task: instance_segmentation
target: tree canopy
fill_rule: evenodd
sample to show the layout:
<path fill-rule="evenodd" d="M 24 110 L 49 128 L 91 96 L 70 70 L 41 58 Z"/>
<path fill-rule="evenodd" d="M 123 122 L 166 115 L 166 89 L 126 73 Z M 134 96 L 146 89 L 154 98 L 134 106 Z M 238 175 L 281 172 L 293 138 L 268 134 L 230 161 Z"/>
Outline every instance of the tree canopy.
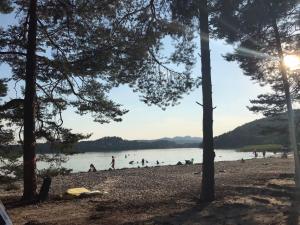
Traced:
<path fill-rule="evenodd" d="M 91 114 L 96 122 L 105 123 L 112 121 L 121 121 L 121 117 L 127 112 L 122 106 L 109 99 L 108 94 L 112 88 L 126 84 L 142 93 L 141 99 L 148 104 L 155 104 L 163 108 L 172 104 L 176 104 L 182 94 L 191 90 L 196 83 L 190 74 L 194 62 L 193 53 L 193 45 L 190 41 L 193 37 L 193 32 L 178 22 L 173 20 L 166 10 L 170 5 L 164 1 L 156 2 L 152 0 L 120 1 L 68 0 L 54 1 L 49 0 L 39 1 L 35 0 L 17 1 L 6 1 L 2 7 L 2 11 L 9 12 L 12 5 L 17 22 L 5 27 L 0 28 L 0 62 L 9 66 L 12 74 L 8 77 L 10 87 L 14 87 L 16 97 L 5 102 L 0 107 L 3 112 L 12 112 L 14 116 L 5 119 L 20 127 L 20 133 L 24 134 L 23 146 L 24 186 L 23 199 L 32 201 L 35 197 L 36 183 L 36 163 L 35 146 L 36 140 L 50 142 L 62 146 L 66 146 L 90 135 L 75 134 L 69 129 L 63 127 L 63 121 L 62 112 L 68 108 L 74 108 L 79 115 Z M 176 46 L 175 51 L 167 56 L 162 55 L 163 41 L 167 37 L 173 39 Z M 181 71 L 174 70 L 169 67 L 170 63 L 177 64 Z"/>
<path fill-rule="evenodd" d="M 172 20 L 166 11 L 167 3 L 142 0 L 132 1 L 79 1 L 40 1 L 37 6 L 38 19 L 37 40 L 37 108 L 36 117 L 37 129 L 36 133 L 37 137 L 51 141 L 71 137 L 65 134 L 71 131 L 62 127 L 63 121 L 62 112 L 69 107 L 76 108 L 76 112 L 82 115 L 90 113 L 96 122 L 105 123 L 112 121 L 121 121 L 121 116 L 127 112 L 122 106 L 109 99 L 108 94 L 111 89 L 121 84 L 127 84 L 137 91 L 142 93 L 141 99 L 148 104 L 154 104 L 164 107 L 177 102 L 182 94 L 192 89 L 194 83 L 190 73 L 194 61 L 192 44 L 188 41 L 193 37 L 193 33 L 179 23 Z M 22 107 L 23 91 L 23 83 L 25 71 L 26 51 L 26 43 L 28 28 L 28 1 L 13 1 L 14 9 L 17 16 L 17 24 L 0 29 L 0 62 L 8 64 L 13 72 L 10 78 L 10 87 L 16 84 L 17 97 L 6 102 L 6 106 Z M 177 47 L 173 54 L 167 57 L 160 54 L 163 47 L 163 38 L 167 36 L 173 38 Z M 177 71 L 168 67 L 169 63 L 178 64 L 183 70 Z M 5 4 L 3 9 L 8 9 L 9 4 Z"/>
<path fill-rule="evenodd" d="M 232 1 L 228 2 L 220 1 L 214 5 L 215 11 L 212 16 L 213 32 L 215 37 L 224 39 L 229 43 L 236 45 L 235 52 L 226 55 L 226 59 L 230 61 L 237 61 L 245 75 L 256 81 L 262 86 L 270 85 L 272 92 L 260 95 L 255 100 L 251 100 L 253 106 L 248 108 L 255 112 L 261 112 L 267 116 L 277 114 L 287 110 L 286 105 L 284 87 L 282 82 L 281 63 L 276 43 L 276 39 L 274 31 L 274 24 L 277 27 L 281 41 L 284 55 L 296 53 L 300 43 L 299 32 L 299 19 L 300 15 L 299 2 L 295 0 L 289 1 L 265 1 L 257 0 L 252 2 L 246 1 Z M 294 76 L 293 72 L 289 71 L 290 76 L 288 78 L 291 89 L 292 101 L 299 101 L 299 76 Z"/>

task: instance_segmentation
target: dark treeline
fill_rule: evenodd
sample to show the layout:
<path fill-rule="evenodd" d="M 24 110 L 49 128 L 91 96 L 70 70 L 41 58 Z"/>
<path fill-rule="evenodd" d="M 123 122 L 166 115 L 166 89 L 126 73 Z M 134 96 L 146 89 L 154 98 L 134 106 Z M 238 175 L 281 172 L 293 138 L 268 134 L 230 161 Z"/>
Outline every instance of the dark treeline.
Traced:
<path fill-rule="evenodd" d="M 240 148 L 249 145 L 274 144 L 280 144 L 285 146 L 289 146 L 288 138 L 288 134 L 287 119 L 285 114 L 281 114 L 273 117 L 268 117 L 256 120 L 238 127 L 231 131 L 223 134 L 214 138 L 216 148 Z M 295 109 L 295 118 L 298 124 L 300 120 L 300 111 Z M 297 133 L 297 138 L 300 138 L 300 132 L 298 128 Z"/>
<path fill-rule="evenodd" d="M 66 149 L 61 150 L 47 143 L 37 145 L 37 153 L 51 153 L 60 151 L 66 153 L 71 153 L 96 152 L 120 151 L 126 150 L 157 149 L 183 148 L 196 148 L 200 146 L 200 143 L 184 143 L 180 144 L 173 141 L 163 140 L 142 141 L 136 140 L 126 140 L 119 137 L 104 137 L 98 140 L 88 141 L 82 141 L 75 144 Z"/>

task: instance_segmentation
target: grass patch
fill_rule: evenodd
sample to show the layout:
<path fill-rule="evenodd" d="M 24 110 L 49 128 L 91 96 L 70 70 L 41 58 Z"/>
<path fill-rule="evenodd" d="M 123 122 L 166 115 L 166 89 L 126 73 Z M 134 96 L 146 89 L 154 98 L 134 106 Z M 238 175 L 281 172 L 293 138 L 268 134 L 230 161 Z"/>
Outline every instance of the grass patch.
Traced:
<path fill-rule="evenodd" d="M 242 152 L 253 152 L 255 150 L 258 152 L 268 151 L 269 152 L 282 152 L 283 146 L 278 144 L 268 144 L 264 145 L 253 145 L 245 146 L 239 149 L 238 150 Z"/>

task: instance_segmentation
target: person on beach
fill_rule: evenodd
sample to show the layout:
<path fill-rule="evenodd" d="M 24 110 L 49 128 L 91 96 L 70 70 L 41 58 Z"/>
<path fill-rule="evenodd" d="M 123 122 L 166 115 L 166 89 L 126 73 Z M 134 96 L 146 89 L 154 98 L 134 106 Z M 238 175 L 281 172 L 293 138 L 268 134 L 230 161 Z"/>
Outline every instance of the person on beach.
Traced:
<path fill-rule="evenodd" d="M 90 164 L 90 170 L 89 168 L 88 172 L 96 172 L 97 171 L 94 165 L 92 164 Z"/>
<path fill-rule="evenodd" d="M 282 149 L 282 154 L 281 158 L 287 158 L 287 156 L 288 148 L 285 146 L 283 146 Z"/>
<path fill-rule="evenodd" d="M 265 149 L 262 153 L 263 157 L 264 159 L 266 155 L 266 153 Z"/>
<path fill-rule="evenodd" d="M 156 164 L 159 165 L 159 161 L 157 159 Z"/>
<path fill-rule="evenodd" d="M 114 156 L 112 156 L 111 167 L 113 169 L 115 169 L 115 160 Z"/>
<path fill-rule="evenodd" d="M 142 162 L 142 165 L 143 167 L 145 162 L 144 158 L 143 158 L 141 162 Z"/>

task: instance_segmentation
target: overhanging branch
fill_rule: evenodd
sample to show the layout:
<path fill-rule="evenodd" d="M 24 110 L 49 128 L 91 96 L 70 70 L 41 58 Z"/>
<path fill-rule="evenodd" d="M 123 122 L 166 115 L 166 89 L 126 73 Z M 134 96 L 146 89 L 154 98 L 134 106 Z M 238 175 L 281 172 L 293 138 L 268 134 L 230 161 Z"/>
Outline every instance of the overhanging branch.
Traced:
<path fill-rule="evenodd" d="M 20 52 L 6 51 L 4 52 L 0 52 L 0 55 L 19 55 L 26 56 L 26 53 Z"/>
<path fill-rule="evenodd" d="M 10 101 L 5 103 L 4 105 L 0 105 L 0 111 L 6 111 L 4 110 L 14 109 L 19 107 L 23 105 L 24 101 L 23 99 L 14 99 Z"/>

